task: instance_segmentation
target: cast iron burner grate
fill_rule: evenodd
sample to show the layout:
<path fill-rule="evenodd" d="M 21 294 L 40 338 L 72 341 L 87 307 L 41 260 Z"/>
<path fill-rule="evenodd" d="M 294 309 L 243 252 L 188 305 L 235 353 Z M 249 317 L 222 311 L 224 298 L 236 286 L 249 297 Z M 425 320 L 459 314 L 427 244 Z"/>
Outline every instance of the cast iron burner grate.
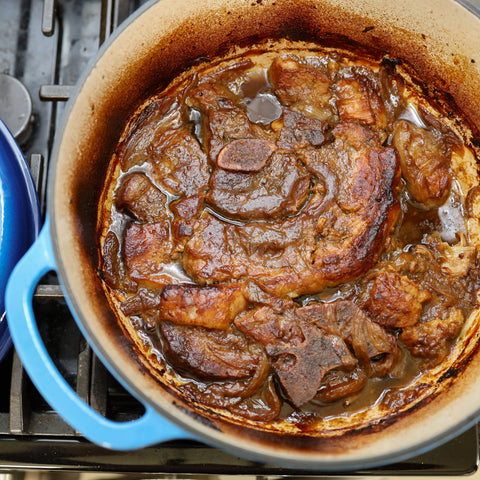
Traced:
<path fill-rule="evenodd" d="M 20 81 L 31 96 L 31 110 L 13 113 L 27 118 L 17 138 L 29 163 L 37 188 L 42 210 L 45 211 L 45 194 L 49 155 L 55 131 L 61 119 L 64 104 L 80 74 L 99 46 L 122 20 L 145 2 L 140 0 L 0 0 L 0 73 Z M 233 475 L 251 478 L 288 476 L 288 478 L 325 476 L 318 472 L 291 470 L 251 462 L 194 441 L 170 442 L 131 452 L 118 452 L 106 450 L 85 440 L 56 414 L 39 394 L 24 371 L 16 352 L 12 349 L 0 365 L 0 478 L 3 472 L 16 478 L 18 473 L 33 470 L 48 472 L 117 472 L 137 478 L 140 473 L 150 476 L 186 475 L 190 478 L 220 477 Z M 54 361 L 69 383 L 86 402 L 108 418 L 120 421 L 139 418 L 144 408 L 120 386 L 99 361 L 81 335 L 66 305 L 55 275 L 49 275 L 42 280 L 35 293 L 34 307 L 43 339 Z M 420 456 L 382 468 L 348 474 L 349 477 L 438 476 L 463 476 L 477 472 L 479 448 L 477 426 L 448 443 Z M 2 112 L 2 95 L 0 91 L 0 112 Z M 10 119 L 2 118 L 8 125 Z"/>

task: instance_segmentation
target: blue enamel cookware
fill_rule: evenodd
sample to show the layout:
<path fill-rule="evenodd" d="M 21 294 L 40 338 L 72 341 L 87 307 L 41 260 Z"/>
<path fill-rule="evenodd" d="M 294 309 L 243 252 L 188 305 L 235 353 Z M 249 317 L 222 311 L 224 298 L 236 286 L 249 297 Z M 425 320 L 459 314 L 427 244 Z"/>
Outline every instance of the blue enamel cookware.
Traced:
<path fill-rule="evenodd" d="M 3 121 L 0 120 L 0 361 L 2 360 L 10 348 L 12 343 L 5 313 L 5 306 L 4 297 L 6 285 L 10 274 L 16 264 L 36 238 L 40 227 L 40 218 L 39 207 L 34 184 L 23 155 L 13 136 Z"/>

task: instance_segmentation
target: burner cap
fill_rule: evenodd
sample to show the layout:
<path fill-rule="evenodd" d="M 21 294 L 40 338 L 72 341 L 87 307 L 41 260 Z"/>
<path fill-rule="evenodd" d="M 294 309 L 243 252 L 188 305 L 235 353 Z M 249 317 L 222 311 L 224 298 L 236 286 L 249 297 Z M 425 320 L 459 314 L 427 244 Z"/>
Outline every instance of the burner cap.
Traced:
<path fill-rule="evenodd" d="M 31 97 L 27 89 L 20 81 L 13 77 L 5 74 L 0 74 L 0 117 L 6 125 L 18 143 L 23 144 L 27 141 L 31 133 L 32 121 L 32 102 Z"/>

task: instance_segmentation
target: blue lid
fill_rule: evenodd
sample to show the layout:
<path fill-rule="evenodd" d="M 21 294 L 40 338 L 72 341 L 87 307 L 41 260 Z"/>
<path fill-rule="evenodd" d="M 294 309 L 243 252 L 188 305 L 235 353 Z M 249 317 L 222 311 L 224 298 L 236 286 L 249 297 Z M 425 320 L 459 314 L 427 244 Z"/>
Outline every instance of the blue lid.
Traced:
<path fill-rule="evenodd" d="M 34 184 L 28 167 L 21 151 L 5 124 L 0 119 L 0 362 L 10 348 L 12 342 L 5 317 L 4 295 L 6 285 L 11 272 L 16 264 L 36 238 L 40 225 L 40 215 L 38 201 Z"/>

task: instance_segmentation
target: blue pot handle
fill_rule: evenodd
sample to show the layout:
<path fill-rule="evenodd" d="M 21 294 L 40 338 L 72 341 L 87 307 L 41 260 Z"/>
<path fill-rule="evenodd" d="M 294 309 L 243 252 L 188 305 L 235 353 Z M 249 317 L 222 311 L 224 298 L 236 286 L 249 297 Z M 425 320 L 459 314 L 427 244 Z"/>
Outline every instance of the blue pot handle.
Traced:
<path fill-rule="evenodd" d="M 64 379 L 54 364 L 47 351 L 38 330 L 32 306 L 32 298 L 37 285 L 43 276 L 50 271 L 56 270 L 56 266 L 50 234 L 49 222 L 47 218 L 38 238 L 12 272 L 6 290 L 6 308 L 8 325 L 17 351 L 28 374 L 38 390 L 47 402 L 74 428 L 91 441 L 103 447 L 119 450 L 127 450 L 136 449 L 173 439 L 195 438 L 168 421 L 148 405 L 144 404 L 145 412 L 143 416 L 136 420 L 125 422 L 118 422 L 107 419 L 95 411 L 82 400 Z"/>

